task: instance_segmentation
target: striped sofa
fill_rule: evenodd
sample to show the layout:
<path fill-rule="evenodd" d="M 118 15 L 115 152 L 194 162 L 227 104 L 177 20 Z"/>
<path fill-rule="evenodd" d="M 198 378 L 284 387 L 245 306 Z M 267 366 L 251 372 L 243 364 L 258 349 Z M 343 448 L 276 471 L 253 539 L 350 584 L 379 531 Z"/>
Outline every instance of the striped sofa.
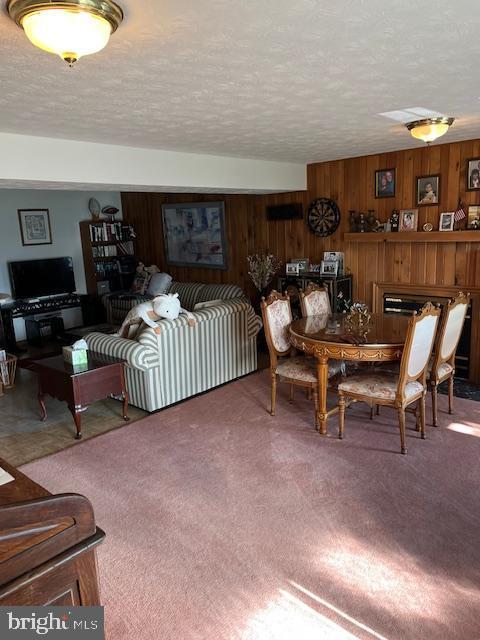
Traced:
<path fill-rule="evenodd" d="M 90 350 L 126 360 L 126 382 L 130 403 L 147 411 L 151 412 L 212 388 L 256 370 L 257 364 L 256 336 L 261 326 L 261 322 L 241 289 L 234 285 L 213 285 L 173 282 L 168 293 L 178 293 L 182 306 L 193 313 L 195 324 L 192 328 L 184 315 L 173 321 L 161 319 L 158 324 L 162 331 L 158 335 L 152 328 L 146 328 L 136 340 L 129 340 L 110 335 L 92 333 L 85 337 Z M 196 303 L 219 300 L 214 306 L 194 311 Z"/>

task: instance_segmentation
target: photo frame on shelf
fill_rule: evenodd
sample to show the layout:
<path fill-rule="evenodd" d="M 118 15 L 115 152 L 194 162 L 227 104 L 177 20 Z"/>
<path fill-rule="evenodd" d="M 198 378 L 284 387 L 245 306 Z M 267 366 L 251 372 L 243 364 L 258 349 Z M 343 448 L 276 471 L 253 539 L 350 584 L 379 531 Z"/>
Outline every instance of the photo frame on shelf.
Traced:
<path fill-rule="evenodd" d="M 440 175 L 430 175 L 428 176 L 421 176 L 416 178 L 416 202 L 417 206 L 427 206 L 440 204 Z"/>
<path fill-rule="evenodd" d="M 339 262 L 331 260 L 322 260 L 321 265 L 320 271 L 320 275 L 338 276 Z"/>
<path fill-rule="evenodd" d="M 299 275 L 300 271 L 299 264 L 298 262 L 288 262 L 290 263 L 286 263 L 285 268 L 286 275 Z"/>
<path fill-rule="evenodd" d="M 440 214 L 439 227 L 439 231 L 453 231 L 455 222 L 455 212 L 443 212 Z"/>
<path fill-rule="evenodd" d="M 418 225 L 418 209 L 405 209 L 399 211 L 399 225 L 398 232 L 413 231 L 417 231 Z"/>
<path fill-rule="evenodd" d="M 163 226 L 166 260 L 168 265 L 187 267 L 197 267 L 227 270 L 227 251 L 225 221 L 225 209 L 224 202 L 189 202 L 187 203 L 175 203 L 162 205 Z"/>
<path fill-rule="evenodd" d="M 375 198 L 381 198 L 394 197 L 396 189 L 396 168 L 391 168 L 389 169 L 383 169 L 375 171 Z"/>
<path fill-rule="evenodd" d="M 291 258 L 290 263 L 295 263 L 299 265 L 299 273 L 309 272 L 309 259 L 307 258 Z"/>
<path fill-rule="evenodd" d="M 338 269 L 336 275 L 343 275 L 344 267 L 344 253 L 340 252 L 324 251 L 323 260 L 327 262 L 334 261 L 338 263 Z"/>
<path fill-rule="evenodd" d="M 466 191 L 475 191 L 480 190 L 480 158 L 472 158 L 467 161 L 467 168 Z"/>
<path fill-rule="evenodd" d="M 480 206 L 476 205 L 472 205 L 468 207 L 467 228 L 470 230 L 480 230 Z"/>
<path fill-rule="evenodd" d="M 18 209 L 18 214 L 20 229 L 22 244 L 25 246 L 35 246 L 52 244 L 52 237 L 49 213 L 49 209 Z"/>

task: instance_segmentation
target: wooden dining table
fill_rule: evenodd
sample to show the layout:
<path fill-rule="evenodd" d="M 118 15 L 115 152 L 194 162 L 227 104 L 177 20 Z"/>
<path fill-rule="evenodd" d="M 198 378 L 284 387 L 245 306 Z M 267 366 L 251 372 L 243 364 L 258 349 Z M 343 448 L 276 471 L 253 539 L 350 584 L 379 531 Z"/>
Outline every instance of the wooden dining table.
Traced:
<path fill-rule="evenodd" d="M 374 313 L 366 325 L 360 326 L 351 323 L 347 314 L 328 314 L 311 316 L 293 321 L 290 326 L 290 341 L 294 347 L 317 359 L 318 392 L 319 399 L 318 408 L 318 421 L 320 434 L 326 435 L 328 418 L 339 411 L 337 405 L 328 410 L 327 403 L 329 360 L 334 359 L 342 361 L 369 362 L 384 362 L 400 360 L 405 342 L 409 317 Z"/>

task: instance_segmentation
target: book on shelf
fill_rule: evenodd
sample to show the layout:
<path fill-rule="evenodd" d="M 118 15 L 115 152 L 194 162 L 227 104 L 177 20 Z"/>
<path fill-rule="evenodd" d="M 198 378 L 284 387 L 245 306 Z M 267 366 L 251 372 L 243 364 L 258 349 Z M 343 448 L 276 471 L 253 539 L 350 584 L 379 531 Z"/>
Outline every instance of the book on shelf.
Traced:
<path fill-rule="evenodd" d="M 95 264 L 95 268 L 97 277 L 101 279 L 106 279 L 110 277 L 118 275 L 119 271 L 118 262 L 104 262 Z"/>
<path fill-rule="evenodd" d="M 90 238 L 91 242 L 111 242 L 109 241 L 119 242 L 130 241 L 136 237 L 133 227 L 131 225 L 121 222 L 102 222 L 104 223 L 90 224 L 89 228 Z"/>
<path fill-rule="evenodd" d="M 121 242 L 114 248 L 118 249 L 118 255 L 134 255 L 134 246 L 132 241 L 130 240 L 131 241 Z"/>
<path fill-rule="evenodd" d="M 127 242 L 123 242 L 116 245 L 97 246 L 92 247 L 92 254 L 93 258 L 112 257 L 116 257 L 120 255 L 134 255 L 133 241 L 129 241 Z"/>

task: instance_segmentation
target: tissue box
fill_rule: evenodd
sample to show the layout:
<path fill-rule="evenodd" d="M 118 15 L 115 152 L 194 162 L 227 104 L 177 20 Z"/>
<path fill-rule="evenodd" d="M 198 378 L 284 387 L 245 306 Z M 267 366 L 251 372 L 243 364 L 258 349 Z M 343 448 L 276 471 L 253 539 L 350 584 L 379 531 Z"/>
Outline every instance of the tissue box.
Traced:
<path fill-rule="evenodd" d="M 86 349 L 74 349 L 71 347 L 63 347 L 63 359 L 73 365 L 83 365 L 88 364 L 88 358 Z"/>

